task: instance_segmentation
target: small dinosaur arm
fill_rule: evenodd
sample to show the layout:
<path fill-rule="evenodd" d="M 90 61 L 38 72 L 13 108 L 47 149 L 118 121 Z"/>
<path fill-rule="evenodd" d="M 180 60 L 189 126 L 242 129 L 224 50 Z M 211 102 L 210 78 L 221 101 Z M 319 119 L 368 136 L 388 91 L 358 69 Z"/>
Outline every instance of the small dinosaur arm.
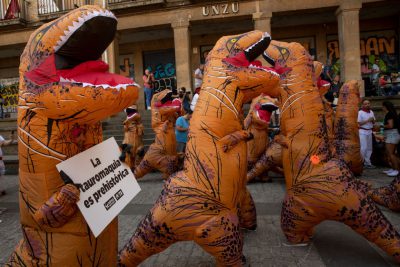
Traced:
<path fill-rule="evenodd" d="M 243 242 L 238 215 L 239 211 L 242 218 L 256 215 L 248 206 L 251 202 L 245 183 L 245 177 L 247 169 L 246 141 L 251 135 L 243 130 L 241 115 L 242 105 L 262 93 L 267 93 L 276 97 L 279 75 L 271 69 L 265 68 L 253 60 L 269 45 L 270 36 L 259 31 L 253 31 L 239 35 L 222 37 L 209 54 L 205 68 L 202 89 L 192 117 L 186 150 L 183 170 L 175 173 L 166 181 L 161 195 L 151 210 L 141 222 L 130 240 L 121 251 L 119 260 L 120 266 L 136 266 L 151 255 L 161 252 L 175 242 L 187 240 L 193 240 L 206 251 L 215 257 L 218 266 L 241 266 Z"/>
<path fill-rule="evenodd" d="M 116 31 L 116 18 L 110 11 L 94 6 L 84 6 L 42 26 L 32 34 L 21 57 L 20 70 L 20 85 L 18 109 L 18 131 L 20 220 L 22 225 L 23 237 L 5 266 L 116 266 L 117 234 L 117 220 L 115 220 L 95 239 L 76 205 L 80 194 L 79 190 L 66 175 L 60 176 L 56 168 L 57 164 L 102 141 L 101 120 L 123 109 L 133 103 L 138 98 L 138 87 L 133 81 L 124 77 L 108 73 L 108 65 L 97 60 L 112 41 Z"/>
<path fill-rule="evenodd" d="M 144 127 L 142 123 L 140 114 L 137 111 L 137 105 L 132 105 L 126 109 L 127 117 L 123 123 L 124 129 L 124 139 L 122 145 L 122 152 L 121 156 L 124 160 L 131 168 L 135 168 L 139 163 L 143 155 L 144 150 L 143 139 L 144 131 Z"/>
<path fill-rule="evenodd" d="M 283 149 L 283 162 L 287 191 L 283 205 L 281 221 L 282 230 L 289 241 L 293 243 L 300 243 L 309 242 L 315 226 L 325 220 L 336 220 L 344 223 L 400 261 L 400 237 L 398 233 L 367 194 L 368 187 L 354 177 L 347 165 L 339 159 L 332 157 L 329 147 L 329 140 L 326 128 L 323 106 L 320 95 L 313 82 L 310 56 L 300 44 L 273 41 L 264 54 L 267 59 L 277 64 L 292 69 L 282 77 L 280 94 L 281 104 L 281 120 L 283 132 L 287 140 L 288 147 Z"/>
<path fill-rule="evenodd" d="M 172 99 L 172 90 L 163 90 L 153 96 L 151 103 L 152 123 L 152 128 L 156 135 L 155 140 L 150 146 L 144 157 L 138 166 L 134 169 L 134 174 L 137 179 L 142 177 L 151 171 L 156 169 L 162 172 L 165 179 L 178 170 L 179 164 L 176 148 L 176 143 L 175 130 L 174 126 L 178 113 L 181 109 L 181 105 L 179 99 Z"/>
<path fill-rule="evenodd" d="M 261 95 L 253 99 L 250 107 L 249 112 L 244 122 L 244 128 L 250 132 L 251 132 L 254 138 L 247 142 L 247 147 L 248 167 L 250 172 L 260 159 L 265 153 L 269 144 L 268 130 L 270 118 L 266 115 L 277 109 L 276 102 L 275 100 L 265 95 L 261 94 Z M 269 181 L 268 172 L 259 172 L 256 176 L 252 176 L 250 180 L 248 175 L 247 182 L 249 182 L 255 178 L 258 175 L 262 181 Z M 253 174 L 257 171 L 253 170 Z"/>

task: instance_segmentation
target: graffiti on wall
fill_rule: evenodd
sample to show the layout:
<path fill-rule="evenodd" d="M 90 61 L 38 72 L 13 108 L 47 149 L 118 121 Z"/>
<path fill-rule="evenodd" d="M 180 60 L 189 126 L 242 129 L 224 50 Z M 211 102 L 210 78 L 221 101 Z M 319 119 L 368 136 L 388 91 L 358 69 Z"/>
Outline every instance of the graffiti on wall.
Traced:
<path fill-rule="evenodd" d="M 397 44 L 397 38 L 394 31 L 384 31 L 377 33 L 372 32 L 366 33 L 361 33 L 360 46 L 361 64 L 363 74 L 368 74 L 375 60 L 378 59 L 381 72 L 388 73 L 393 72 L 397 72 L 399 68 L 398 56 L 399 56 Z M 332 64 L 334 73 L 340 73 L 340 54 L 339 43 L 336 36 L 328 36 L 327 48 L 328 58 Z"/>
<path fill-rule="evenodd" d="M 16 113 L 17 111 L 18 98 L 19 84 L 19 78 L 9 78 L 7 79 L 0 79 L 0 93 L 2 96 L 4 100 L 3 107 L 3 109 L 5 113 Z"/>
<path fill-rule="evenodd" d="M 174 51 L 172 48 L 167 50 L 147 52 L 144 52 L 144 69 L 149 69 L 154 75 L 155 81 L 153 89 L 154 92 L 159 92 L 165 89 L 171 90 L 176 94 L 177 83 L 176 78 L 176 72 Z"/>

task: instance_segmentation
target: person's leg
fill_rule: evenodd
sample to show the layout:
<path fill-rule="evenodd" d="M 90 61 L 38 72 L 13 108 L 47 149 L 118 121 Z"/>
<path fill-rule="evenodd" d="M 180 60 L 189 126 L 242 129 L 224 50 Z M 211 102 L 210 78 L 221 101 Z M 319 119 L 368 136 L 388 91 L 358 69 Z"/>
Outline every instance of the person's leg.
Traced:
<path fill-rule="evenodd" d="M 359 134 L 360 144 L 360 149 L 361 155 L 364 160 L 364 165 L 368 165 L 369 163 L 367 161 L 367 150 L 368 146 L 367 141 L 367 135 L 363 134 Z"/>
<path fill-rule="evenodd" d="M 371 133 L 366 136 L 366 141 L 367 145 L 365 154 L 365 158 L 364 159 L 367 164 L 372 166 L 371 161 L 371 157 L 373 150 L 373 142 L 372 137 L 373 139 L 372 133 Z"/>
<path fill-rule="evenodd" d="M 148 110 L 151 106 L 151 89 L 150 89 L 146 87 L 145 86 L 144 90 L 145 95 L 146 107 Z"/>
<path fill-rule="evenodd" d="M 389 176 L 397 176 L 399 168 L 398 160 L 396 154 L 395 156 L 395 152 L 396 144 L 394 144 L 386 143 L 385 147 L 389 157 L 392 167 L 395 171 L 388 173 Z"/>

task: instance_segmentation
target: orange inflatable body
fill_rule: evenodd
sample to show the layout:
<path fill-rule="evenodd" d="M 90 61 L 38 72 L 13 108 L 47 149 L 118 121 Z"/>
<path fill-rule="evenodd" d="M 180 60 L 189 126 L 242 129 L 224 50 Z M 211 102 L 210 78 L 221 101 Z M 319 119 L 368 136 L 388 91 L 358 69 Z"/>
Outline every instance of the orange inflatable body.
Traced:
<path fill-rule="evenodd" d="M 270 182 L 273 180 L 267 176 L 268 171 L 271 170 L 275 172 L 282 173 L 282 146 L 277 139 L 281 138 L 279 135 L 275 136 L 273 141 L 268 144 L 267 148 L 258 160 L 251 166 L 250 165 L 247 174 L 247 183 L 253 180 L 257 177 L 263 177 L 264 179 L 260 178 L 262 182 Z"/>
<path fill-rule="evenodd" d="M 57 164 L 102 141 L 102 132 L 100 120 L 127 107 L 137 99 L 138 93 L 137 85 L 131 80 L 121 76 L 108 73 L 108 65 L 97 60 L 112 41 L 116 31 L 116 18 L 110 11 L 94 6 L 84 6 L 42 26 L 32 34 L 21 57 L 20 70 L 20 86 L 18 110 L 19 164 L 19 189 L 20 217 L 23 233 L 23 237 L 5 266 L 115 266 L 117 254 L 117 220 L 115 220 L 95 239 L 75 203 L 79 200 L 79 190 L 68 178 L 62 179 L 56 168 Z M 92 44 L 89 40 L 95 40 Z"/>
<path fill-rule="evenodd" d="M 251 169 L 261 157 L 265 152 L 269 143 L 268 129 L 269 125 L 269 117 L 265 115 L 272 112 L 274 110 L 266 110 L 266 108 L 272 107 L 269 103 L 273 103 L 274 107 L 276 105 L 276 101 L 271 98 L 263 94 L 253 99 L 250 107 L 249 112 L 244 122 L 244 128 L 250 132 L 253 136 L 253 138 L 247 142 L 247 148 L 248 168 Z M 259 179 L 264 182 L 269 181 L 268 172 L 263 172 L 258 175 Z M 255 177 L 253 179 L 246 181 L 248 182 L 252 181 Z"/>
<path fill-rule="evenodd" d="M 400 237 L 398 233 L 373 202 L 367 195 L 368 186 L 355 178 L 350 170 L 344 162 L 338 159 L 336 155 L 332 156 L 330 152 L 323 105 L 317 88 L 314 84 L 311 57 L 300 44 L 273 41 L 264 54 L 267 59 L 275 64 L 275 68 L 282 68 L 288 71 L 281 76 L 281 114 L 282 134 L 286 137 L 287 148 L 283 149 L 283 162 L 287 191 L 282 210 L 281 225 L 284 233 L 289 241 L 294 244 L 309 242 L 315 226 L 325 220 L 336 220 L 344 223 L 400 261 Z M 341 139 L 338 135 L 335 139 Z"/>
<path fill-rule="evenodd" d="M 240 35 L 222 37 L 208 55 L 204 73 L 204 77 L 200 95 L 191 120 L 183 170 L 172 175 L 165 184 L 161 195 L 151 210 L 140 224 L 131 239 L 120 253 L 120 266 L 136 266 L 148 257 L 165 249 L 176 241 L 193 240 L 206 251 L 215 257 L 218 266 L 241 266 L 243 240 L 240 228 L 238 212 L 243 219 L 251 208 L 244 207 L 251 202 L 246 188 L 247 156 L 246 140 L 252 136 L 243 129 L 241 115 L 242 105 L 262 93 L 269 92 L 272 96 L 277 95 L 277 86 L 279 82 L 279 75 L 272 70 L 262 67 L 260 63 L 253 61 L 269 44 L 270 36 L 258 31 L 254 31 Z"/>
<path fill-rule="evenodd" d="M 142 123 L 140 114 L 137 111 L 137 106 L 133 105 L 126 109 L 127 117 L 123 123 L 124 129 L 124 137 L 122 145 L 122 152 L 120 160 L 122 156 L 122 161 L 124 161 L 133 169 L 138 165 L 142 158 L 144 151 L 143 139 L 144 131 L 144 127 Z"/>
<path fill-rule="evenodd" d="M 339 92 L 338 106 L 336 108 L 334 124 L 334 136 L 335 138 L 333 143 L 334 153 L 338 159 L 343 160 L 348 166 L 351 171 L 356 175 L 361 175 L 363 170 L 363 159 L 360 150 L 360 143 L 358 130 L 359 128 L 357 120 L 360 101 L 359 90 L 360 87 L 357 81 L 353 80 L 345 83 L 341 88 Z"/>
<path fill-rule="evenodd" d="M 153 170 L 158 170 L 162 172 L 165 180 L 167 178 L 173 173 L 177 171 L 179 167 L 179 161 L 176 150 L 175 123 L 181 108 L 181 102 L 177 99 L 172 99 L 172 90 L 163 90 L 153 96 L 151 103 L 152 123 L 152 128 L 156 135 L 154 143 L 150 145 L 150 146 L 144 157 L 138 166 L 134 169 L 134 174 L 137 180 Z"/>

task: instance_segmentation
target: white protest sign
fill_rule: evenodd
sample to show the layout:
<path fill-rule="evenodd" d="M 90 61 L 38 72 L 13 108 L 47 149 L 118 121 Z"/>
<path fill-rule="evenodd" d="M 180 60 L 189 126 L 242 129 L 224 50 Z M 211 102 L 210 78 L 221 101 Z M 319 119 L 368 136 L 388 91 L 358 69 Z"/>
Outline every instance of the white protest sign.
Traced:
<path fill-rule="evenodd" d="M 56 166 L 59 171 L 63 171 L 77 184 L 81 184 L 80 189 L 80 199 L 77 204 L 84 217 L 96 238 L 104 229 L 138 193 L 141 190 L 135 178 L 128 165 L 119 160 L 120 151 L 114 137 L 107 140 L 80 153 L 60 163 Z"/>

